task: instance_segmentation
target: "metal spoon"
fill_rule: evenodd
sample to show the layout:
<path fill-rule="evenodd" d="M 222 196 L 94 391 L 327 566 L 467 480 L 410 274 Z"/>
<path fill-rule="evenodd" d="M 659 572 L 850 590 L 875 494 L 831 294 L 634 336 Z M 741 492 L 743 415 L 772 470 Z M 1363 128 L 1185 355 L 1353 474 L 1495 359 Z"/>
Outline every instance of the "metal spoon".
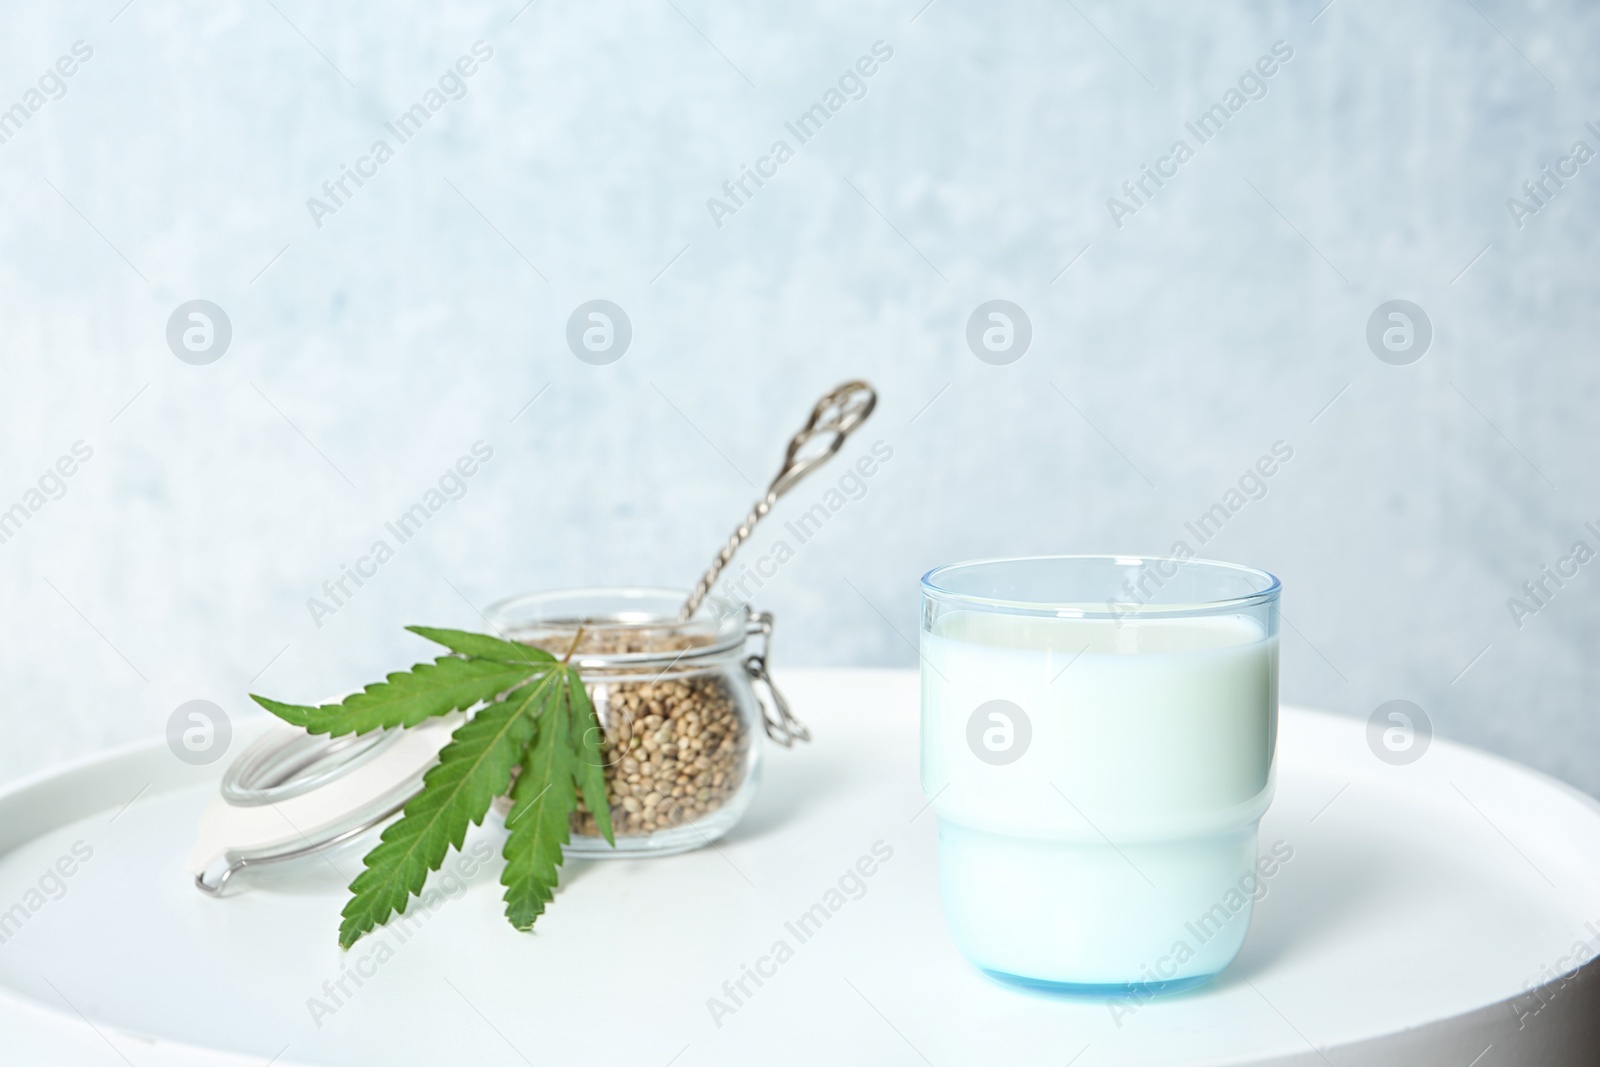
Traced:
<path fill-rule="evenodd" d="M 848 435 L 863 423 L 875 408 L 876 392 L 864 381 L 849 381 L 838 386 L 817 401 L 806 424 L 789 442 L 782 467 L 771 482 L 765 495 L 737 528 L 699 581 L 681 609 L 680 620 L 688 620 L 699 607 L 722 571 L 759 521 L 766 516 L 776 502 L 806 475 L 839 451 Z"/>

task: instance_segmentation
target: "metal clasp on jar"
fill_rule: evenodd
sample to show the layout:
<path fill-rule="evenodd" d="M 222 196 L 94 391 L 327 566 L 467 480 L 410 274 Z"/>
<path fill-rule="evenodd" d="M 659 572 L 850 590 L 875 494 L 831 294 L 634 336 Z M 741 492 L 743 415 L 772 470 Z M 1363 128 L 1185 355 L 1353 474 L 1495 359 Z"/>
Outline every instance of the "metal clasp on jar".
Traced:
<path fill-rule="evenodd" d="M 768 670 L 767 662 L 770 652 L 775 619 L 771 612 L 762 612 L 751 615 L 746 632 L 747 639 L 761 637 L 760 651 L 747 655 L 742 664 L 754 683 L 765 687 L 768 698 L 762 699 L 758 689 L 758 702 L 761 706 L 765 732 L 769 738 L 785 747 L 790 747 L 796 740 L 809 742 L 811 738 L 808 728 L 792 714 L 789 704 L 775 685 Z"/>

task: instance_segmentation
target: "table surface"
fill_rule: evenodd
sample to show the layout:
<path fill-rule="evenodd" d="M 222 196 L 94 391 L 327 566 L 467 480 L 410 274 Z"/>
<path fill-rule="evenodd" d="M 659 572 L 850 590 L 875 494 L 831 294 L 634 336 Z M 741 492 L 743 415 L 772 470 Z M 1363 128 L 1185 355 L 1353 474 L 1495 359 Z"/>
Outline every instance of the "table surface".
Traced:
<path fill-rule="evenodd" d="M 466 879 L 403 943 L 391 928 L 342 955 L 335 945 L 344 892 L 331 871 L 326 885 L 205 898 L 182 866 L 203 807 L 224 764 L 184 768 L 157 741 L 84 761 L 0 791 L 0 910 L 27 899 L 41 877 L 77 844 L 93 853 L 0 949 L 0 1029 L 8 1063 L 389 1064 L 402 1062 L 673 1064 L 871 1062 L 879 1064 L 1072 1063 L 1073 1065 L 1376 1062 L 1343 1059 L 1338 1050 L 1479 1011 L 1480 1024 L 1460 1040 L 1506 1042 L 1480 1019 L 1491 1005 L 1517 1025 L 1540 1021 L 1525 991 L 1588 959 L 1600 943 L 1600 804 L 1520 766 L 1437 739 L 1419 762 L 1398 768 L 1366 747 L 1365 722 L 1284 709 L 1279 745 L 1278 797 L 1262 823 L 1262 848 L 1286 841 L 1295 851 L 1270 882 L 1237 962 L 1201 989 L 1114 1011 L 1104 999 L 1058 999 L 997 985 L 965 963 L 951 942 L 939 908 L 935 824 L 917 782 L 917 679 L 913 671 L 793 671 L 780 678 L 815 742 L 789 751 L 768 745 L 761 793 L 745 821 L 715 847 L 655 860 L 568 863 L 553 907 L 530 936 L 504 923 L 496 885 L 498 860 Z M 792 951 L 735 1007 L 725 989 L 782 940 Z M 837 905 L 821 930 L 801 942 L 786 925 L 816 903 Z M 861 886 L 839 880 L 865 855 L 880 859 Z M 366 975 L 347 997 L 324 991 L 350 969 Z M 503 831 L 491 820 L 467 838 L 497 847 Z"/>

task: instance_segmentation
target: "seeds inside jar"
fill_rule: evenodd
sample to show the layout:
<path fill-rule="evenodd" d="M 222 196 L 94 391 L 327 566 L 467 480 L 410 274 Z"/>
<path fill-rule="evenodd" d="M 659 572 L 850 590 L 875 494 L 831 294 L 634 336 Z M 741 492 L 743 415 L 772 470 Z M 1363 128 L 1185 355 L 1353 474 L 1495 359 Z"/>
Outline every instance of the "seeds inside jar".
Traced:
<path fill-rule="evenodd" d="M 739 790 L 750 742 L 732 686 L 721 674 L 643 665 L 638 679 L 604 677 L 585 684 L 604 731 L 602 748 L 611 821 L 617 837 L 644 835 L 694 822 L 721 808 Z M 711 643 L 709 637 L 659 629 L 599 627 L 585 631 L 575 654 L 676 653 Z M 580 795 L 570 828 L 577 835 L 600 836 L 594 817 Z M 571 634 L 523 639 L 528 643 L 563 656 L 571 646 Z M 503 797 L 496 806 L 507 808 Z"/>

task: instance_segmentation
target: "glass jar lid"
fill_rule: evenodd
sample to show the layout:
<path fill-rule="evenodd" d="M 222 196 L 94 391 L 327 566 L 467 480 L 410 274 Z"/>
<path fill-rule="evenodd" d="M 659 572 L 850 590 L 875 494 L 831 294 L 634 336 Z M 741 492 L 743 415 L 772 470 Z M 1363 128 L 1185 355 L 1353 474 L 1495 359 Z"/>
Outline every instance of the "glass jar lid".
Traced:
<path fill-rule="evenodd" d="M 394 817 L 421 788 L 422 779 L 465 716 L 459 713 L 429 720 L 414 727 L 329 738 L 286 726 L 273 726 L 246 749 L 226 771 L 219 793 L 202 815 L 199 835 L 186 864 L 199 890 L 220 896 L 231 880 L 245 869 L 315 856 L 362 835 Z"/>

